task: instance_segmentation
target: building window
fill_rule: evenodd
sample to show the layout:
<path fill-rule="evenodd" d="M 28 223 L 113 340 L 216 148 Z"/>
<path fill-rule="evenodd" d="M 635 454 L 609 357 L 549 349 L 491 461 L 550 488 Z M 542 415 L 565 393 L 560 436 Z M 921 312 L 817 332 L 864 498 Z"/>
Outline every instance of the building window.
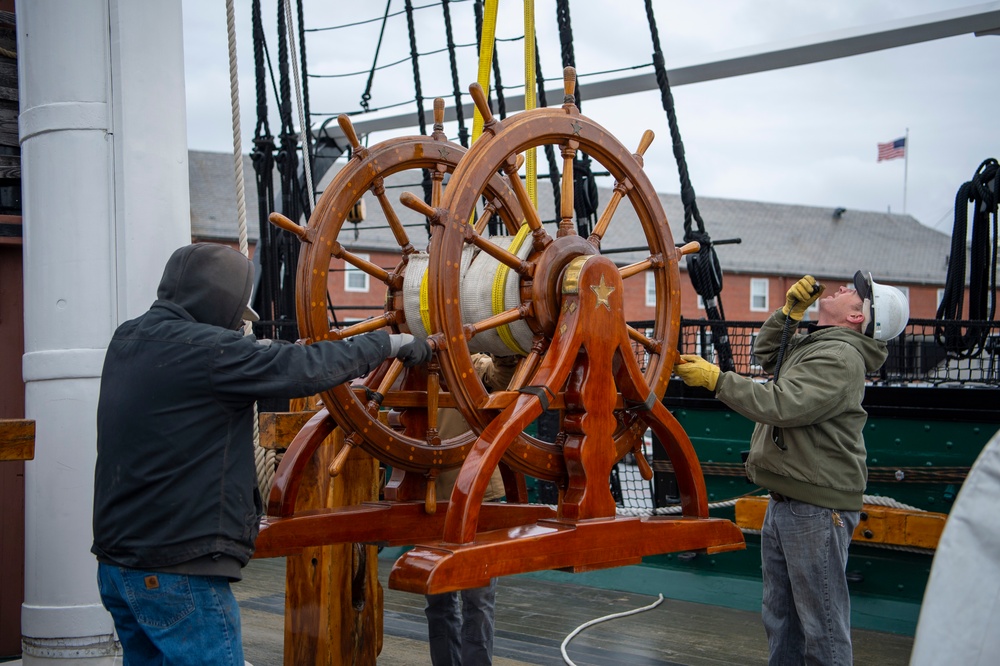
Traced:
<path fill-rule="evenodd" d="M 350 264 L 345 262 L 344 283 L 344 288 L 345 292 L 369 292 L 369 275 Z M 357 257 L 366 261 L 370 260 L 368 254 L 357 253 Z"/>
<path fill-rule="evenodd" d="M 652 271 L 645 271 L 645 285 L 646 291 L 645 304 L 649 307 L 656 307 L 656 296 L 655 273 Z"/>
<path fill-rule="evenodd" d="M 752 278 L 750 286 L 750 310 L 757 312 L 765 312 L 769 311 L 768 289 L 769 283 L 767 278 Z"/>

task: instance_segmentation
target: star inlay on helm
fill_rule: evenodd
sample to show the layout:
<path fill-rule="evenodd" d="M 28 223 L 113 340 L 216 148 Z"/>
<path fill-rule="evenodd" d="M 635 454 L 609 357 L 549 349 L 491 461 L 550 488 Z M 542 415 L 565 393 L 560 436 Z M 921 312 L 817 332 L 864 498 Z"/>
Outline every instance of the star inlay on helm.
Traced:
<path fill-rule="evenodd" d="M 450 151 L 447 148 L 441 147 L 438 148 L 439 156 L 442 159 L 447 159 Z"/>
<path fill-rule="evenodd" d="M 614 287 L 607 286 L 604 277 L 602 274 L 599 285 L 591 285 L 590 287 L 594 292 L 597 297 L 595 308 L 601 305 L 603 305 L 610 311 L 609 295 L 616 289 Z"/>
<path fill-rule="evenodd" d="M 579 136 L 582 129 L 582 125 L 577 122 L 574 121 L 571 125 L 572 130 L 574 135 L 578 135 Z"/>

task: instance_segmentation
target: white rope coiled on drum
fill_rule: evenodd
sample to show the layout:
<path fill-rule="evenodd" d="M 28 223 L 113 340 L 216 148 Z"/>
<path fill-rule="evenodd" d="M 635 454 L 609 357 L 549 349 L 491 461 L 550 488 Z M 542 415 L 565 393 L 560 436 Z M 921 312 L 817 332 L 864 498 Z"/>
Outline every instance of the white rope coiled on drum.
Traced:
<path fill-rule="evenodd" d="M 517 273 L 490 255 L 470 245 L 463 249 L 460 271 L 460 287 L 462 318 L 463 324 L 478 322 L 520 305 L 520 279 Z M 417 337 L 425 338 L 430 334 L 431 323 L 429 317 L 427 276 L 430 256 L 424 252 L 410 254 L 403 282 L 403 309 L 410 332 Z M 496 356 L 527 355 L 533 341 L 533 333 L 522 319 L 507 326 L 482 331 L 469 341 L 469 353 L 488 353 Z M 488 239 L 491 243 L 515 254 L 521 259 L 525 259 L 531 251 L 531 243 L 524 232 L 514 236 L 495 236 Z"/>

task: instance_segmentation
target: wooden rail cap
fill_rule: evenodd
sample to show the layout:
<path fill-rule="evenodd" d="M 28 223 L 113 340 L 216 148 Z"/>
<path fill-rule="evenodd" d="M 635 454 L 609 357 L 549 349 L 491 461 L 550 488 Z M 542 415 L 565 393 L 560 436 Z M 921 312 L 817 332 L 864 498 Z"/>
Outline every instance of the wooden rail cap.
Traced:
<path fill-rule="evenodd" d="M 947 515 L 942 513 L 909 510 L 870 504 L 864 504 L 862 511 L 862 517 L 851 541 L 857 544 L 907 546 L 915 548 L 936 549 Z M 760 530 L 769 499 L 765 497 L 748 497 L 737 500 L 735 507 L 735 522 L 741 528 Z"/>
<path fill-rule="evenodd" d="M 0 419 L 0 461 L 34 460 L 35 421 L 24 419 Z"/>

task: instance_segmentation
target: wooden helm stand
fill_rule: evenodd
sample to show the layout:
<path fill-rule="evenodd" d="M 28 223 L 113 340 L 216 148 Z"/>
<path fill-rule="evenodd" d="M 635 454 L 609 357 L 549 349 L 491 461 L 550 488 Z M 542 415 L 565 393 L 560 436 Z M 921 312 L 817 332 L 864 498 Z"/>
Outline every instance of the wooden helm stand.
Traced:
<path fill-rule="evenodd" d="M 437 355 L 426 367 L 402 372 L 398 362 L 387 363 L 354 387 L 342 386 L 322 396 L 326 407 L 299 433 L 279 467 L 258 546 L 272 555 L 314 544 L 353 541 L 419 545 L 399 558 L 391 573 L 389 587 L 413 592 L 437 593 L 487 584 L 491 577 L 551 568 L 579 571 L 636 563 L 645 555 L 677 551 L 725 551 L 744 547 L 742 532 L 730 521 L 710 518 L 700 465 L 686 433 L 661 402 L 676 356 L 680 313 L 679 258 L 698 247 L 675 248 L 660 200 L 642 168 L 642 155 L 653 139 L 648 130 L 634 155 L 598 124 L 580 114 L 571 95 L 576 75 L 567 67 L 564 105 L 524 112 L 501 122 L 491 115 L 483 91 L 474 83 L 471 93 L 485 121 L 483 136 L 466 152 L 439 136 L 407 138 L 362 150 L 343 120 L 356 154 L 327 189 L 307 229 L 283 222 L 307 243 L 299 269 L 299 319 L 309 340 L 335 339 L 386 326 L 408 331 L 400 288 L 412 248 L 384 195 L 378 198 L 403 252 L 401 264 L 389 274 L 349 254 L 336 241 L 339 211 L 348 209 L 369 188 L 374 193 L 391 169 L 428 168 L 452 175 L 445 190 L 436 189 L 430 205 L 407 193 L 399 199 L 433 224 L 427 279 L 428 337 Z M 395 468 L 386 501 L 296 516 L 294 509 L 296 476 L 336 420 L 348 434 L 348 441 Z M 652 429 L 666 449 L 676 473 L 683 515 L 679 517 L 617 517 L 608 478 L 615 463 L 631 451 L 647 480 L 653 474 L 641 450 L 645 430 Z M 345 329 L 330 330 L 326 315 L 326 276 L 331 256 L 341 258 L 385 282 L 389 291 L 384 315 Z M 519 277 L 520 304 L 479 321 L 463 321 L 462 254 L 468 245 L 490 255 Z M 474 370 L 469 345 L 476 335 L 516 323 L 526 323 L 532 337 L 507 391 L 488 391 Z M 564 161 L 557 237 L 550 236 L 518 174 L 521 153 L 544 145 L 556 145 Z M 615 178 L 614 193 L 589 237 L 578 235 L 573 219 L 573 160 L 582 150 Z M 622 202 L 622 214 L 637 217 L 649 246 L 649 258 L 619 269 L 600 247 Z M 484 492 L 496 467 L 556 483 L 560 491 L 557 508 L 529 504 L 511 473 L 505 474 L 508 504 L 482 503 Z M 652 326 L 641 332 L 627 325 L 624 316 L 625 279 L 652 273 L 656 296 Z M 483 237 L 486 221 L 495 211 L 509 231 L 530 238 L 530 251 L 524 259 Z M 457 407 L 473 430 L 468 436 L 442 442 L 436 432 L 438 407 Z M 552 443 L 525 434 L 524 429 L 547 409 L 560 411 L 560 433 Z M 442 508 L 433 501 L 437 473 L 461 465 L 450 501 Z M 398 410 L 402 431 L 378 419 L 380 408 Z M 479 200 L 489 202 L 472 224 Z M 629 288 L 646 289 L 638 279 Z"/>

